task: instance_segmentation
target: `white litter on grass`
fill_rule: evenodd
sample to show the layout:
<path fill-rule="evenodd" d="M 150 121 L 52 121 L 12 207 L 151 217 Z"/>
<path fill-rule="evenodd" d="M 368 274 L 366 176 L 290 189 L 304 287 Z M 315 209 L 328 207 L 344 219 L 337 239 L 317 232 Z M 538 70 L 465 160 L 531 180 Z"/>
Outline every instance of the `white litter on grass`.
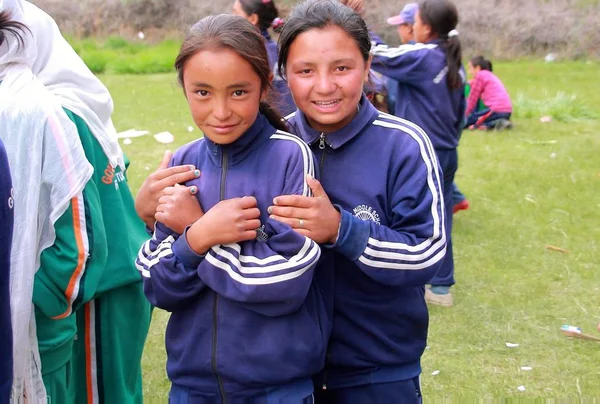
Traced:
<path fill-rule="evenodd" d="M 528 366 L 522 366 L 520 369 L 523 371 L 531 371 L 532 369 L 532 367 Z"/>
<path fill-rule="evenodd" d="M 556 60 L 557 56 L 555 53 L 550 53 L 546 55 L 544 59 L 546 63 L 547 62 L 554 62 Z"/>
<path fill-rule="evenodd" d="M 526 195 L 525 198 L 525 200 L 533 204 L 537 205 L 537 203 L 533 198 L 532 196 L 528 195 Z"/>
<path fill-rule="evenodd" d="M 123 144 L 128 145 L 129 145 L 133 142 L 132 141 L 130 138 L 126 138 L 123 140 Z"/>
<path fill-rule="evenodd" d="M 138 35 L 137 33 L 139 39 L 141 40 L 145 39 L 145 35 L 141 30 L 139 33 L 138 31 Z"/>
<path fill-rule="evenodd" d="M 526 390 L 525 386 L 521 385 L 522 386 L 518 386 L 517 389 L 518 391 L 522 392 L 526 391 Z"/>
<path fill-rule="evenodd" d="M 519 344 L 514 343 L 506 342 L 506 347 L 510 348 L 514 348 L 519 347 Z"/>
<path fill-rule="evenodd" d="M 145 166 L 145 170 L 150 170 L 150 167 L 149 166 Z"/>
<path fill-rule="evenodd" d="M 131 129 L 124 131 L 117 134 L 117 138 L 133 138 L 143 136 L 149 133 L 149 131 L 139 130 L 134 129 Z"/>
<path fill-rule="evenodd" d="M 188 126 L 187 130 L 189 131 L 187 132 L 191 132 L 189 133 L 193 132 L 194 128 L 192 126 Z"/>
<path fill-rule="evenodd" d="M 540 122 L 544 123 L 548 123 L 552 121 L 552 117 L 550 116 L 543 116 L 540 118 Z"/>
<path fill-rule="evenodd" d="M 436 376 L 436 375 L 440 374 L 440 370 L 436 370 L 431 373 L 432 376 Z"/>
<path fill-rule="evenodd" d="M 556 153 L 551 153 L 550 156 L 551 160 L 552 159 L 556 158 Z"/>
<path fill-rule="evenodd" d="M 174 136 L 169 132 L 161 132 L 159 133 L 154 135 L 155 140 L 160 143 L 164 144 L 168 144 L 173 142 L 174 140 Z"/>

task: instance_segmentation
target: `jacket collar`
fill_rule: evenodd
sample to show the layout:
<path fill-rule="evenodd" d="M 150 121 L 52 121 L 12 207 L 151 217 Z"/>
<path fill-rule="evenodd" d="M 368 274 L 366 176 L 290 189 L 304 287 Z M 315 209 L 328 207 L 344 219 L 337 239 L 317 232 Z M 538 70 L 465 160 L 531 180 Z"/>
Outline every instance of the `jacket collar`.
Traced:
<path fill-rule="evenodd" d="M 359 111 L 352 121 L 344 127 L 336 131 L 328 133 L 324 133 L 327 145 L 334 149 L 338 149 L 358 135 L 364 128 L 372 123 L 380 113 L 368 100 L 364 94 L 363 94 L 359 103 Z M 311 146 L 320 140 L 321 133 L 312 128 L 308 123 L 305 114 L 298 109 L 295 114 L 295 128 L 298 136 L 302 137 L 303 140 Z"/>
<path fill-rule="evenodd" d="M 220 167 L 223 161 L 223 157 L 227 156 L 229 165 L 235 165 L 243 160 L 254 150 L 261 146 L 276 130 L 260 112 L 255 121 L 242 136 L 232 143 L 225 145 L 220 145 L 215 143 L 206 137 L 205 140 L 207 143 L 207 153 L 212 162 L 216 165 Z"/>

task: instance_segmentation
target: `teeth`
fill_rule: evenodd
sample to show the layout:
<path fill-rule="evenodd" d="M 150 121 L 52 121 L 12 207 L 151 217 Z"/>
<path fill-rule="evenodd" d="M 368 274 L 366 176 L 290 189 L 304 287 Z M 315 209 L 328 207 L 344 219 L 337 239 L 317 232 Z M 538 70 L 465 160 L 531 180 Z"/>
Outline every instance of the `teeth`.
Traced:
<path fill-rule="evenodd" d="M 335 101 L 321 102 L 315 102 L 317 105 L 322 106 L 329 106 L 337 104 L 338 102 L 336 99 Z"/>

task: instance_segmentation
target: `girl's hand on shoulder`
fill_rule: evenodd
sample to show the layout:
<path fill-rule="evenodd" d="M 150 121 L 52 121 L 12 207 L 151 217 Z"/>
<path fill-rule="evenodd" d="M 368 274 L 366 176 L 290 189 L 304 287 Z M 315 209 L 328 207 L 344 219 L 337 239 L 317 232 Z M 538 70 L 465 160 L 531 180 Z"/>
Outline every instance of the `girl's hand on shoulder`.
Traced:
<path fill-rule="evenodd" d="M 307 175 L 307 182 L 313 193 L 313 197 L 308 197 L 297 195 L 287 195 L 279 196 L 274 199 L 274 206 L 269 207 L 269 211 L 271 218 L 287 224 L 300 234 L 310 238 L 318 243 L 327 243 L 334 244 L 337 239 L 341 217 L 340 213 L 332 204 L 319 181 Z"/>
<path fill-rule="evenodd" d="M 236 243 L 257 238 L 257 229 L 261 226 L 260 217 L 260 211 L 257 206 L 257 200 L 253 197 L 244 197 L 224 200 L 218 203 L 204 214 L 201 219 L 195 222 L 190 228 L 186 234 L 188 243 L 193 250 L 199 254 L 203 254 L 214 245 Z"/>
<path fill-rule="evenodd" d="M 156 171 L 148 176 L 143 183 L 138 192 L 135 199 L 135 208 L 138 215 L 150 228 L 154 228 L 155 215 L 159 204 L 159 200 L 164 194 L 165 188 L 190 181 L 200 176 L 200 171 L 190 165 L 176 166 L 168 168 L 168 165 L 172 157 L 171 151 L 166 151 L 162 161 Z"/>
<path fill-rule="evenodd" d="M 159 199 L 159 204 L 156 209 L 155 219 L 177 233 L 182 234 L 186 227 L 190 225 L 202 217 L 204 213 L 196 196 L 198 191 L 196 186 L 187 187 L 176 184 L 174 187 L 168 187 L 163 190 L 163 195 Z"/>

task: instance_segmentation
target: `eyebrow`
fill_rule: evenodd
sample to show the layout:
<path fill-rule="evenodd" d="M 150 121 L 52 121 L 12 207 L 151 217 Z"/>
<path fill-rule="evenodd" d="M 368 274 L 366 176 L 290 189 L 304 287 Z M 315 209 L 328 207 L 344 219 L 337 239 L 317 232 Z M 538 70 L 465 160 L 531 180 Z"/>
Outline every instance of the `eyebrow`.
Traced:
<path fill-rule="evenodd" d="M 332 61 L 331 64 L 346 64 L 355 63 L 355 59 L 351 58 L 343 58 Z M 291 66 L 297 67 L 295 66 L 312 66 L 318 64 L 306 61 L 300 61 L 295 63 Z"/>
<path fill-rule="evenodd" d="M 252 83 L 248 82 L 238 82 L 240 83 L 235 83 L 228 86 L 227 85 L 227 89 L 239 88 L 243 88 L 250 87 Z M 214 89 L 212 88 L 214 87 L 209 84 L 200 82 L 194 82 L 193 85 L 197 87 L 200 87 L 210 89 Z"/>

